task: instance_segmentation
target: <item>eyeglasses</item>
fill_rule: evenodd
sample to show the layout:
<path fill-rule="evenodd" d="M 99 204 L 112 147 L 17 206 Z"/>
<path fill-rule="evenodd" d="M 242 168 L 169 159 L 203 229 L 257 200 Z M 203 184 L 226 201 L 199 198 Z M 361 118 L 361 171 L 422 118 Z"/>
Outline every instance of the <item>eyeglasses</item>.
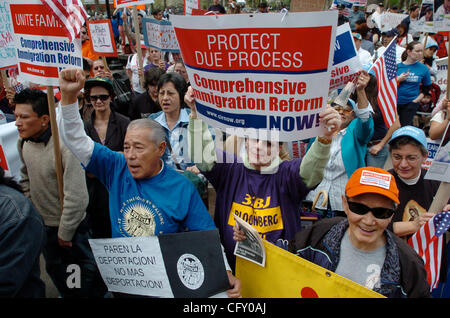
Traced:
<path fill-rule="evenodd" d="M 347 106 L 336 105 L 334 106 L 333 106 L 335 110 L 339 112 L 340 111 L 342 110 L 344 113 L 348 113 L 347 114 L 352 112 L 353 110 L 353 109 Z"/>
<path fill-rule="evenodd" d="M 86 96 L 86 100 L 89 102 L 95 102 L 99 99 L 103 102 L 107 100 L 110 96 L 105 94 L 101 95 L 94 95 Z"/>
<path fill-rule="evenodd" d="M 402 156 L 397 154 L 392 154 L 392 160 L 398 162 L 404 160 L 402 159 L 406 159 L 406 161 L 410 163 L 414 163 L 418 161 L 416 160 L 419 160 L 419 156 L 413 155 L 409 155 L 405 157 Z"/>
<path fill-rule="evenodd" d="M 348 205 L 350 210 L 354 213 L 360 215 L 364 215 L 371 211 L 375 218 L 380 219 L 386 219 L 392 216 L 395 212 L 393 209 L 379 207 L 375 208 L 371 208 L 363 204 L 354 202 L 348 201 Z"/>
<path fill-rule="evenodd" d="M 92 69 L 95 70 L 104 70 L 104 66 L 100 65 L 102 66 L 96 66 Z"/>

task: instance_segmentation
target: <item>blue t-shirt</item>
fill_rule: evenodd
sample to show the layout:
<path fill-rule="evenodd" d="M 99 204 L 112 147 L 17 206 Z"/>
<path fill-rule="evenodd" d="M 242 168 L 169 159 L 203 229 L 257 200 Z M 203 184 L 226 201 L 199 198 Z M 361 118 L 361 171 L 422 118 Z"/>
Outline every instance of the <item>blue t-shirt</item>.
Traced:
<path fill-rule="evenodd" d="M 397 66 L 397 76 L 409 71 L 410 73 L 407 79 L 399 84 L 398 89 L 397 96 L 397 104 L 407 104 L 413 101 L 420 93 L 420 84 L 427 86 L 431 85 L 432 83 L 428 67 L 420 62 L 416 62 L 415 64 L 409 64 L 399 63 Z"/>
<path fill-rule="evenodd" d="M 207 230 L 216 228 L 213 221 L 194 186 L 186 177 L 165 165 L 160 173 L 150 178 L 144 179 L 134 179 L 129 171 L 124 155 L 113 151 L 99 143 L 95 143 L 94 150 L 90 161 L 86 168 L 90 172 L 94 174 L 105 186 L 109 192 L 110 217 L 112 232 L 112 237 L 146 236 L 180 232 L 186 230 Z"/>

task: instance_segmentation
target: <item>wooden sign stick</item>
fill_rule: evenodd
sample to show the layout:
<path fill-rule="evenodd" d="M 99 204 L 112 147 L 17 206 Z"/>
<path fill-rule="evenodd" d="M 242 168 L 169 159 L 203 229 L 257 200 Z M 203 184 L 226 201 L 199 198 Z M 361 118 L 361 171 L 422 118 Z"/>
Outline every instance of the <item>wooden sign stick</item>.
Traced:
<path fill-rule="evenodd" d="M 132 14 L 133 18 L 133 24 L 135 33 L 136 47 L 138 55 L 138 62 L 139 67 L 142 71 L 142 73 L 140 76 L 140 83 L 142 88 L 144 88 L 144 86 L 143 65 L 142 52 L 140 43 L 141 41 L 140 35 L 140 31 L 138 19 L 137 9 L 136 5 L 134 5 Z"/>
<path fill-rule="evenodd" d="M 64 192 L 63 177 L 62 160 L 60 148 L 59 137 L 58 129 L 56 119 L 56 110 L 54 93 L 53 86 L 47 86 L 47 97 L 49 110 L 51 129 L 53 139 L 54 151 L 55 163 L 56 173 L 58 185 L 58 190 L 61 208 L 61 212 L 62 214 L 64 203 Z"/>

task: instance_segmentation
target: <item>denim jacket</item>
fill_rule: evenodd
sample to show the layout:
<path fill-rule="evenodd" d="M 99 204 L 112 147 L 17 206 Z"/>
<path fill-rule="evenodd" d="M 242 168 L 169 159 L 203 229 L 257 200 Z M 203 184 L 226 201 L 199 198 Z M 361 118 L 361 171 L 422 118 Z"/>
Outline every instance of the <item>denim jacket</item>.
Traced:
<path fill-rule="evenodd" d="M 43 222 L 41 217 L 27 198 L 19 192 L 5 185 L 0 185 L 0 297 L 35 298 L 41 298 L 45 297 L 45 285 L 40 278 L 40 267 L 39 263 L 41 251 L 45 242 L 45 235 Z"/>

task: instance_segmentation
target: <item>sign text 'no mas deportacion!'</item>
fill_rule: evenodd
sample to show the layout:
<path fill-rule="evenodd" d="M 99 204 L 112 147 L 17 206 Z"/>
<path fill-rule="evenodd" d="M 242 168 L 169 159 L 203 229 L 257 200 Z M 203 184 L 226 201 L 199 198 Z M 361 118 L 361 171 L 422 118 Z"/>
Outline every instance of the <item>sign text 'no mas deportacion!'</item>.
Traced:
<path fill-rule="evenodd" d="M 320 131 L 318 115 L 326 104 L 330 79 L 330 70 L 334 51 L 335 31 L 337 23 L 337 12 L 321 12 L 251 15 L 177 16 L 173 17 L 172 21 L 196 100 L 196 104 L 199 116 L 212 126 L 222 129 L 249 128 L 279 131 L 280 141 L 290 141 L 317 136 Z"/>

